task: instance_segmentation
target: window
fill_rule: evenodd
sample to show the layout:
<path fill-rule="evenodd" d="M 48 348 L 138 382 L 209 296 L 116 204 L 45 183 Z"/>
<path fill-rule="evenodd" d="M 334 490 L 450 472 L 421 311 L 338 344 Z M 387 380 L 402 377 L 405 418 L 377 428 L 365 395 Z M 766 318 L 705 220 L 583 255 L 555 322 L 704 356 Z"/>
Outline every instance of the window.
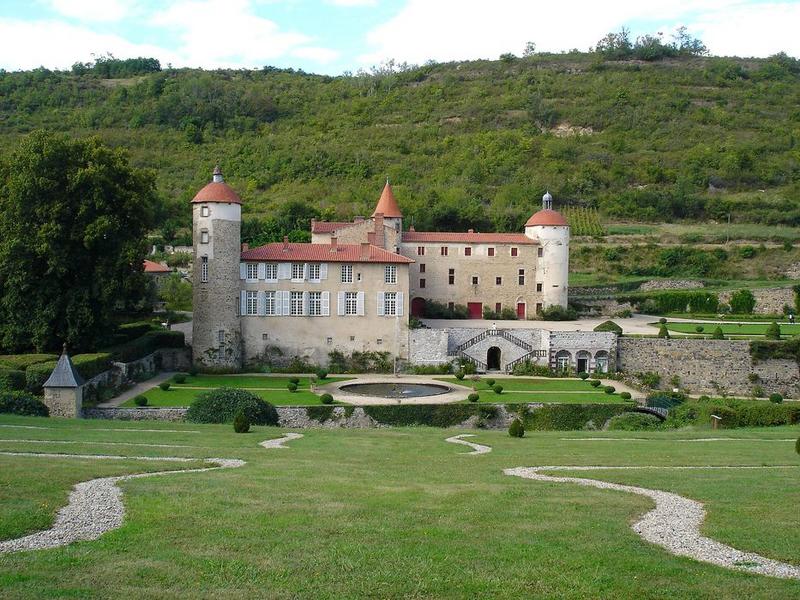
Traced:
<path fill-rule="evenodd" d="M 425 254 L 425 247 L 421 246 L 418 246 L 417 249 L 417 255 L 422 256 L 426 255 Z"/>
<path fill-rule="evenodd" d="M 419 272 L 421 273 L 425 273 L 426 271 L 426 265 L 423 263 L 419 265 Z"/>
<path fill-rule="evenodd" d="M 277 315 L 278 313 L 276 303 L 276 291 L 266 291 L 265 294 L 265 315 Z"/>
<path fill-rule="evenodd" d="M 518 248 L 514 247 L 512 247 L 511 250 L 511 256 L 513 257 L 517 257 L 518 255 Z"/>
<path fill-rule="evenodd" d="M 464 256 L 471 256 L 472 252 L 472 248 L 470 247 L 465 247 L 464 250 Z"/>
<path fill-rule="evenodd" d="M 454 269 L 450 268 L 448 272 L 448 281 L 449 285 L 454 285 L 455 281 Z"/>
<path fill-rule="evenodd" d="M 217 340 L 219 344 L 221 344 L 225 342 L 225 331 L 223 330 L 218 330 L 217 336 Z"/>
<path fill-rule="evenodd" d="M 502 277 L 498 276 L 494 279 L 496 280 L 496 285 L 502 285 Z"/>
<path fill-rule="evenodd" d="M 249 316 L 257 315 L 257 291 L 246 291 L 246 310 L 245 314 Z"/>
<path fill-rule="evenodd" d="M 304 263 L 291 263 L 291 279 L 294 281 L 304 281 Z"/>
<path fill-rule="evenodd" d="M 518 272 L 518 281 L 519 285 L 525 285 L 525 270 L 523 269 L 519 269 Z"/>
<path fill-rule="evenodd" d="M 299 316 L 303 315 L 303 292 L 292 291 L 290 294 L 290 314 L 294 316 Z"/>
<path fill-rule="evenodd" d="M 246 263 L 246 277 L 247 281 L 258 281 L 258 263 Z"/>
<path fill-rule="evenodd" d="M 440 252 L 441 256 L 447 256 L 448 254 L 448 247 L 444 246 L 440 248 Z"/>
<path fill-rule="evenodd" d="M 384 314 L 387 316 L 395 316 L 397 313 L 397 296 L 396 292 L 386 292 L 384 295 Z"/>
<path fill-rule="evenodd" d="M 308 314 L 312 316 L 320 316 L 322 313 L 322 292 L 309 292 L 309 307 Z"/>
<path fill-rule="evenodd" d="M 208 282 L 208 257 L 204 255 L 201 259 L 201 282 Z"/>
<path fill-rule="evenodd" d="M 359 271 L 357 274 L 356 272 L 356 281 L 358 282 L 362 281 L 362 275 Z"/>
<path fill-rule="evenodd" d="M 320 263 L 313 263 L 308 265 L 308 279 L 312 281 L 320 281 Z"/>
<path fill-rule="evenodd" d="M 353 283 L 353 266 L 349 264 L 343 264 L 341 267 L 341 283 Z"/>
<path fill-rule="evenodd" d="M 357 292 L 345 292 L 345 315 L 358 315 L 357 296 Z"/>
<path fill-rule="evenodd" d="M 350 336 L 350 338 L 349 338 L 351 342 L 355 341 L 355 336 Z"/>
<path fill-rule="evenodd" d="M 269 334 L 267 333 L 262 333 L 262 340 L 268 340 L 269 338 Z"/>
<path fill-rule="evenodd" d="M 208 244 L 209 242 L 209 234 L 208 230 L 203 229 L 205 230 L 201 230 L 200 243 L 203 244 Z"/>
<path fill-rule="evenodd" d="M 384 282 L 388 284 L 397 284 L 397 269 L 396 265 L 386 265 L 384 268 Z"/>
<path fill-rule="evenodd" d="M 419 281 L 419 287 L 422 289 L 426 287 L 426 282 L 425 278 L 421 278 Z"/>
<path fill-rule="evenodd" d="M 265 266 L 265 279 L 268 281 L 277 281 L 278 275 L 278 265 L 275 263 L 267 263 Z"/>
<path fill-rule="evenodd" d="M 495 304 L 495 313 L 500 314 L 502 310 L 502 303 L 499 302 Z"/>
<path fill-rule="evenodd" d="M 474 285 L 478 285 L 479 281 L 479 277 L 477 276 L 472 276 L 472 284 Z"/>
<path fill-rule="evenodd" d="M 537 283 L 536 286 L 536 291 L 538 292 L 542 292 L 543 290 L 543 284 L 541 283 Z"/>
<path fill-rule="evenodd" d="M 539 257 L 543 257 L 543 248 L 539 247 L 537 250 L 537 256 Z"/>
<path fill-rule="evenodd" d="M 537 314 L 541 314 L 543 306 L 542 303 L 536 303 L 536 309 L 535 307 L 536 313 Z"/>
<path fill-rule="evenodd" d="M 487 249 L 487 254 L 490 258 L 491 257 L 495 256 L 495 248 L 491 247 Z"/>
<path fill-rule="evenodd" d="M 327 337 L 326 340 L 327 345 L 332 345 L 333 341 L 333 338 L 331 337 Z"/>
<path fill-rule="evenodd" d="M 377 338 L 376 340 L 376 344 L 378 345 L 382 345 L 383 341 L 382 338 Z"/>
<path fill-rule="evenodd" d="M 208 217 L 210 213 L 209 211 L 209 207 L 207 206 L 202 206 L 201 209 L 201 217 Z"/>

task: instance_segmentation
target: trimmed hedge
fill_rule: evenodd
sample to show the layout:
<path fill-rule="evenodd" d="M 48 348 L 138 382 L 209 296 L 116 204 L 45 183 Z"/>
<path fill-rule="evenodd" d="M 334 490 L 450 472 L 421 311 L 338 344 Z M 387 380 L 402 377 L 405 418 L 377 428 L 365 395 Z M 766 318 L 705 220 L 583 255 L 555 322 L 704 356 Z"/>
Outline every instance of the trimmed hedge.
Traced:
<path fill-rule="evenodd" d="M 800 423 L 800 405 L 778 404 L 763 400 L 715 399 L 700 399 L 696 401 L 688 401 L 670 410 L 667 420 L 665 424 L 670 427 L 680 427 L 694 424 L 709 425 L 712 419 L 711 415 L 716 415 L 720 417 L 719 425 L 726 428 L 745 427 L 755 427 L 789 425 Z"/>
<path fill-rule="evenodd" d="M 0 367 L 11 369 L 24 371 L 31 365 L 47 362 L 56 361 L 59 355 L 51 354 L 18 354 L 16 355 L 0 355 Z"/>
<path fill-rule="evenodd" d="M 30 394 L 25 392 L 0 392 L 0 413 L 6 413 L 31 416 L 49 416 L 49 409 L 42 401 Z"/>
<path fill-rule="evenodd" d="M 97 353 L 95 354 L 82 354 L 71 357 L 73 364 L 78 372 L 84 380 L 88 380 L 105 371 L 111 367 L 111 355 L 107 353 Z M 26 388 L 28 392 L 38 395 L 42 394 L 42 386 L 49 377 L 56 365 L 56 361 L 32 365 L 25 371 L 26 379 Z"/>
<path fill-rule="evenodd" d="M 594 328 L 593 331 L 598 332 L 612 332 L 618 335 L 622 335 L 623 331 L 622 327 L 617 324 L 613 321 L 607 320 Z"/>
<path fill-rule="evenodd" d="M 613 417 L 609 420 L 607 429 L 611 431 L 631 431 L 657 429 L 661 427 L 661 420 L 654 415 L 644 413 L 630 412 L 619 415 Z"/>
<path fill-rule="evenodd" d="M 719 305 L 719 297 L 715 293 L 699 291 L 662 291 L 651 293 L 617 297 L 619 302 L 630 302 L 640 311 L 659 314 L 683 312 L 708 314 L 717 312 Z"/>
<path fill-rule="evenodd" d="M 25 389 L 26 385 L 25 371 L 10 369 L 0 368 L 0 391 L 21 391 Z"/>
<path fill-rule="evenodd" d="M 131 362 L 143 358 L 159 349 L 166 348 L 182 348 L 186 345 L 183 332 L 167 330 L 152 330 L 141 336 L 126 343 L 107 349 L 114 361 L 121 362 Z"/>
<path fill-rule="evenodd" d="M 366 414 L 381 424 L 392 426 L 428 426 L 445 428 L 455 426 L 473 416 L 477 416 L 483 419 L 493 418 L 497 412 L 497 407 L 490 405 L 460 404 L 442 404 L 440 405 L 376 405 L 363 407 Z"/>
<path fill-rule="evenodd" d="M 612 417 L 630 410 L 629 406 L 622 404 L 554 404 L 544 406 L 531 411 L 526 417 L 524 423 L 526 430 L 566 430 L 599 429 Z"/>
<path fill-rule="evenodd" d="M 190 406 L 186 415 L 186 421 L 201 423 L 231 423 L 238 412 L 243 412 L 253 425 L 278 425 L 278 415 L 273 405 L 265 401 L 247 390 L 228 388 L 220 388 L 201 394 Z"/>

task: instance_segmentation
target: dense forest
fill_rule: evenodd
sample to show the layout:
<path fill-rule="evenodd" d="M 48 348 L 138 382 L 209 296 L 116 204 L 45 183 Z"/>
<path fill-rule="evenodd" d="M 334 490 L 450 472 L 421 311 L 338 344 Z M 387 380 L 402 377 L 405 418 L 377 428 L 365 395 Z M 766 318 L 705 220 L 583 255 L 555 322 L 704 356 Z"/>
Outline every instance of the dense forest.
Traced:
<path fill-rule="evenodd" d="M 728 220 L 735 223 L 800 224 L 800 61 L 782 54 L 766 59 L 707 57 L 678 52 L 650 56 L 646 46 L 626 47 L 615 37 L 591 53 L 504 55 L 501 60 L 403 66 L 389 65 L 371 72 L 330 77 L 274 68 L 211 71 L 163 68 L 153 58 L 122 62 L 109 57 L 65 71 L 0 72 L 0 155 L 10 153 L 22 136 L 41 127 L 78 136 L 96 135 L 112 146 L 128 148 L 133 165 L 151 169 L 160 198 L 164 237 L 169 241 L 190 221 L 186 202 L 207 180 L 216 161 L 245 200 L 246 238 L 263 241 L 287 230 L 304 230 L 310 216 L 343 219 L 370 212 L 388 176 L 407 217 L 419 229 L 518 230 L 547 188 L 555 195 L 556 205 L 595 209 L 605 220 L 628 221 Z"/>

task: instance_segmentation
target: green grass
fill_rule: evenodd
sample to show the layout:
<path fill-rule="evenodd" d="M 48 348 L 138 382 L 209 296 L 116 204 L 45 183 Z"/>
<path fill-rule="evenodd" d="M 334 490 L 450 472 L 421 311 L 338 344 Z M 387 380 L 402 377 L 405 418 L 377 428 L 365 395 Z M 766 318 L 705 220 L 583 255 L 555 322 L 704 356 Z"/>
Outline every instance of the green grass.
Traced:
<path fill-rule="evenodd" d="M 701 325 L 704 329 L 700 335 L 710 335 L 719 326 L 722 330 L 724 335 L 729 336 L 763 336 L 770 323 L 758 324 L 709 323 L 676 323 L 668 322 L 666 325 L 668 330 L 680 333 L 690 333 L 697 334 L 696 327 Z M 800 334 L 800 324 L 781 324 L 780 328 L 782 336 L 790 336 Z M 658 327 L 658 323 L 653 326 Z"/>
<path fill-rule="evenodd" d="M 478 382 L 474 382 L 468 378 L 461 380 L 451 377 L 442 377 L 438 380 L 450 383 L 463 385 L 470 388 L 474 386 L 480 397 L 479 402 L 486 403 L 568 403 L 572 404 L 589 403 L 620 403 L 619 394 L 607 394 L 593 387 L 586 381 L 575 379 L 535 378 L 498 378 L 495 382 L 503 386 L 503 392 L 499 395 L 489 388 L 486 380 L 492 377 L 482 377 Z"/>
<path fill-rule="evenodd" d="M 707 515 L 702 534 L 741 549 L 799 565 L 800 525 L 798 510 L 800 462 L 791 442 L 747 442 L 744 437 L 796 438 L 798 427 L 713 432 L 715 436 L 741 440 L 721 443 L 675 443 L 676 438 L 708 437 L 708 431 L 624 432 L 529 432 L 524 439 L 511 439 L 505 432 L 477 431 L 473 440 L 493 447 L 491 454 L 465 457 L 463 448 L 442 441 L 454 432 L 425 428 L 366 430 L 308 430 L 285 451 L 266 451 L 257 442 L 280 435 L 282 430 L 256 427 L 252 434 L 235 435 L 229 426 L 53 420 L 2 416 L 0 423 L 53 427 L 46 430 L 2 429 L 1 451 L 52 451 L 53 446 L 4 441 L 14 438 L 80 441 L 57 451 L 155 456 L 238 457 L 248 462 L 240 469 L 138 479 L 122 483 L 126 513 L 124 526 L 96 540 L 57 549 L 0 556 L 0 583 L 4 597 L 247 598 L 510 598 L 533 597 L 584 598 L 798 598 L 800 582 L 745 574 L 675 556 L 642 540 L 628 526 L 653 505 L 646 497 L 567 484 L 535 482 L 502 475 L 503 468 L 537 465 L 795 465 L 787 468 L 760 470 L 625 470 L 575 472 L 581 476 L 672 491 L 705 502 Z M 5 534 L 17 535 L 40 528 L 56 513 L 74 481 L 115 472 L 145 471 L 153 465 L 2 456 L 0 507 Z M 191 448 L 108 447 L 88 441 L 196 445 Z M 648 439 L 652 441 L 570 441 L 593 436 Z M 177 429 L 183 433 L 149 433 L 143 429 Z"/>

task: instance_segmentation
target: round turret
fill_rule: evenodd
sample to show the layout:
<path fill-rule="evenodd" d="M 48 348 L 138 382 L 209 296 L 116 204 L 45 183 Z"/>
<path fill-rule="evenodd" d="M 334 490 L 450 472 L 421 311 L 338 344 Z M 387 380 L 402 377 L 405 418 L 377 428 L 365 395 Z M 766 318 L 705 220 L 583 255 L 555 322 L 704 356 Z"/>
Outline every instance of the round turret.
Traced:
<path fill-rule="evenodd" d="M 525 225 L 525 236 L 539 242 L 539 248 L 537 254 L 536 275 L 536 282 L 541 284 L 542 294 L 542 303 L 544 308 L 555 305 L 567 308 L 568 296 L 569 249 L 570 228 L 568 223 L 562 214 L 552 208 L 552 196 L 548 191 L 542 198 L 543 208 L 532 215 Z"/>

